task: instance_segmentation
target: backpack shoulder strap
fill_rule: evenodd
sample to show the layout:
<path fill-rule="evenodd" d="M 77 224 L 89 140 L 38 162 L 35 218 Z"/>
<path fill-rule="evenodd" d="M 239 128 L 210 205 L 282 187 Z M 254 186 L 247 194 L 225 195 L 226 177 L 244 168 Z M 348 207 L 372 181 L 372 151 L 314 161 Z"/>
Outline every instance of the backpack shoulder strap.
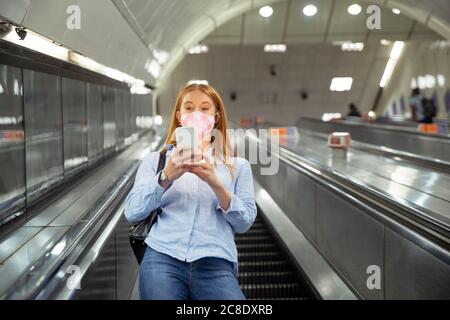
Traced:
<path fill-rule="evenodd" d="M 166 158 L 166 151 L 161 151 L 159 155 L 159 160 L 157 170 L 158 174 L 165 166 Z"/>

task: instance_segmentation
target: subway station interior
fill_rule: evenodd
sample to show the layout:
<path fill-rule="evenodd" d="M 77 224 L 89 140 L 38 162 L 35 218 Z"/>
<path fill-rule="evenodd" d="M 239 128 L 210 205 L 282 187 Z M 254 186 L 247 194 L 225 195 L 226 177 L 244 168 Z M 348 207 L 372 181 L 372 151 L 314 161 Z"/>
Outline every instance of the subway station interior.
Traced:
<path fill-rule="evenodd" d="M 248 231 L 233 233 L 237 253 L 239 286 L 247 300 L 450 300 L 450 0 L 15 0 L 0 0 L 0 300 L 139 300 L 140 267 L 130 242 L 131 223 L 126 216 L 127 200 L 144 157 L 164 147 L 180 89 L 190 84 L 210 84 L 221 96 L 226 111 L 231 145 L 251 164 L 253 191 L 257 214 Z M 166 205 L 152 230 L 162 224 L 171 207 Z"/>

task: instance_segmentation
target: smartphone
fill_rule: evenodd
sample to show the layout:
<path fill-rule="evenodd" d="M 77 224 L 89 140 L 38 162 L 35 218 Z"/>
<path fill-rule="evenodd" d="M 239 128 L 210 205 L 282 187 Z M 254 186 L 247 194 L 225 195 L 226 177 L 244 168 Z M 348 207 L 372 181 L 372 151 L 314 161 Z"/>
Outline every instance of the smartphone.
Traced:
<path fill-rule="evenodd" d="M 177 146 L 187 146 L 191 148 L 193 150 L 197 150 L 198 146 L 199 147 L 196 133 L 195 132 L 195 128 L 191 127 L 177 127 L 175 131 L 175 137 L 177 144 Z"/>

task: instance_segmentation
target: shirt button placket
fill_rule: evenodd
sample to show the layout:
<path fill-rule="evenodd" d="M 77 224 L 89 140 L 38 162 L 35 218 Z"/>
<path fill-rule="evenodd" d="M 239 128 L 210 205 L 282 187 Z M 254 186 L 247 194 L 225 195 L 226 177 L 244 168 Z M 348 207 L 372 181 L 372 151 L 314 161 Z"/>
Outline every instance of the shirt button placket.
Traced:
<path fill-rule="evenodd" d="M 192 220 L 191 228 L 190 230 L 188 243 L 185 256 L 185 258 L 186 262 L 189 258 L 188 256 L 190 252 L 191 244 L 193 237 L 195 223 L 197 219 L 197 215 L 199 214 L 199 178 L 195 176 L 194 177 L 194 186 L 193 190 L 197 190 L 194 192 L 193 199 L 193 204 L 195 204 L 195 211 L 194 216 Z"/>

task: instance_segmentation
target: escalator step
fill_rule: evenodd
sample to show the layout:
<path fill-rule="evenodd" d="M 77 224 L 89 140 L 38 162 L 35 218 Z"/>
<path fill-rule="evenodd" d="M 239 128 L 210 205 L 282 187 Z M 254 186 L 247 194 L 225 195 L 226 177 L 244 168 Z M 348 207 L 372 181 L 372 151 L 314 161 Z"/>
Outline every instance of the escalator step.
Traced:
<path fill-rule="evenodd" d="M 273 261 L 240 261 L 238 265 L 238 268 L 240 272 L 270 272 L 285 271 L 289 270 L 289 266 L 286 260 L 275 260 Z"/>
<path fill-rule="evenodd" d="M 238 259 L 241 261 L 257 261 L 266 260 L 271 261 L 280 260 L 284 258 L 283 254 L 279 251 L 271 251 L 251 252 L 244 252 L 240 251 L 242 252 L 238 252 Z"/>
<path fill-rule="evenodd" d="M 254 236 L 240 235 L 235 237 L 236 243 L 243 243 L 252 242 L 250 243 L 257 242 L 257 243 L 264 242 L 273 242 L 273 238 L 269 236 L 260 236 L 256 235 Z"/>
<path fill-rule="evenodd" d="M 239 282 L 242 284 L 256 284 L 277 283 L 289 283 L 296 282 L 297 278 L 295 274 L 291 271 L 273 271 L 269 272 L 242 272 L 238 274 Z"/>
<path fill-rule="evenodd" d="M 265 229 L 252 229 L 252 228 L 246 232 L 246 235 L 269 235 L 269 231 L 268 230 L 264 228 Z"/>
<path fill-rule="evenodd" d="M 239 283 L 247 299 L 280 299 L 299 300 L 308 299 L 311 295 L 308 290 L 300 280 L 292 265 L 286 259 L 286 257 L 280 249 L 277 243 L 262 219 L 257 219 L 251 228 L 245 234 L 235 234 L 235 241 L 238 254 L 238 277 Z"/>
<path fill-rule="evenodd" d="M 248 299 L 259 298 L 284 298 L 303 297 L 301 285 L 298 283 L 271 283 L 269 284 L 245 284 L 241 285 L 241 288 Z"/>
<path fill-rule="evenodd" d="M 255 244 L 237 244 L 237 249 L 241 251 L 242 252 L 248 251 L 252 251 L 271 250 L 272 251 L 277 248 L 276 244 L 274 243 L 259 243 Z"/>

